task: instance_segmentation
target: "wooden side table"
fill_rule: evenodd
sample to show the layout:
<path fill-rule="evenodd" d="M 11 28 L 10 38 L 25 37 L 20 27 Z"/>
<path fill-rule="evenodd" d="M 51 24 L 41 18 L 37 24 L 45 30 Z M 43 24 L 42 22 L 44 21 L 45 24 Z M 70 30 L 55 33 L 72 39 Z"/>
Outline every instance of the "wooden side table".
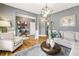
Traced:
<path fill-rule="evenodd" d="M 55 44 L 54 48 L 50 48 L 52 47 L 48 44 L 47 46 L 46 41 L 44 41 L 41 45 L 41 49 L 46 53 L 49 55 L 53 55 L 59 53 L 61 50 L 61 48 L 59 44 L 55 43 Z"/>

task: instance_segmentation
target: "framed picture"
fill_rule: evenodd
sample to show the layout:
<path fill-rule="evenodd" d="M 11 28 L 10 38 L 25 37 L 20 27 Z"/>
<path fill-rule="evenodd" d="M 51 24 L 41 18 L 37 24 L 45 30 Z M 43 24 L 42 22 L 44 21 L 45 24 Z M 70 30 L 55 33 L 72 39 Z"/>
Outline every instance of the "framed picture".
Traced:
<path fill-rule="evenodd" d="M 76 19 L 75 15 L 70 15 L 72 16 L 66 16 L 61 18 L 60 23 L 61 26 L 75 26 L 76 24 Z"/>

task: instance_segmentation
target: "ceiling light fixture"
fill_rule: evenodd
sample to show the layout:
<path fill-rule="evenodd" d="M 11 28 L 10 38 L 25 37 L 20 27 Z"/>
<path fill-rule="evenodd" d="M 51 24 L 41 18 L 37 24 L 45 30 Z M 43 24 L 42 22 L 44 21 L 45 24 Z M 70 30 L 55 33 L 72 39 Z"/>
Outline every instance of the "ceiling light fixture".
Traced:
<path fill-rule="evenodd" d="M 48 14 L 49 16 L 52 12 L 52 9 L 51 11 L 49 7 L 48 9 L 47 3 L 46 5 L 43 9 L 42 7 L 41 14 L 41 16 L 46 18 L 47 16 L 48 18 Z"/>

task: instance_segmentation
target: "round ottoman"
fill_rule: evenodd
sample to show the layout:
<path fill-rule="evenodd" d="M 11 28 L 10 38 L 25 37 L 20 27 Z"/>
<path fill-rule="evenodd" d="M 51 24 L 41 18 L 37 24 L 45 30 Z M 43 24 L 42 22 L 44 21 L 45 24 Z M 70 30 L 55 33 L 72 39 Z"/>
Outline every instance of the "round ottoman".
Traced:
<path fill-rule="evenodd" d="M 49 55 L 53 55 L 59 53 L 61 50 L 60 45 L 56 43 L 55 44 L 55 45 L 52 49 L 50 45 L 51 44 L 46 44 L 46 41 L 45 41 L 41 44 L 41 48 L 45 53 Z"/>

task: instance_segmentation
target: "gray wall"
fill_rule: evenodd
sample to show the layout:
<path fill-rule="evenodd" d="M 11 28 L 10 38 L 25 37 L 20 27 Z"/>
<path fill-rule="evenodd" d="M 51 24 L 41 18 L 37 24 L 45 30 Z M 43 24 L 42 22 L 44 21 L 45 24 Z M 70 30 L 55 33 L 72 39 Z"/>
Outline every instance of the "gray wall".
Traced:
<path fill-rule="evenodd" d="M 79 31 L 79 6 L 77 6 L 66 10 L 64 10 L 60 12 L 52 14 L 52 18 L 54 25 L 55 29 L 60 30 L 66 30 L 70 31 L 68 30 L 73 31 Z M 15 24 L 16 26 L 15 21 L 16 23 L 15 18 L 16 14 L 18 13 L 27 15 L 37 17 L 39 15 L 26 11 L 22 10 L 12 7 L 5 5 L 0 3 L 0 17 L 1 17 L 7 20 L 11 20 L 12 22 L 13 28 L 16 29 L 16 28 Z M 76 15 L 75 22 L 76 20 L 76 26 L 72 27 L 61 27 L 60 24 L 60 19 L 65 16 L 70 16 L 71 15 Z M 41 27 L 39 27 L 39 32 L 41 29 Z M 44 33 L 42 32 L 46 32 L 42 30 L 41 32 Z M 43 24 L 42 22 L 40 26 Z M 44 25 L 43 28 L 45 28 Z M 40 19 L 39 18 L 39 20 L 40 20 Z"/>
<path fill-rule="evenodd" d="M 31 16 L 36 17 L 37 17 L 37 14 L 32 13 L 27 11 L 22 10 L 12 7 L 5 5 L 1 3 L 0 4 L 0 17 L 6 20 L 11 20 L 12 21 L 12 25 L 15 31 L 16 29 L 16 23 L 15 19 L 17 18 L 15 18 L 17 13 L 18 13 Z"/>
<path fill-rule="evenodd" d="M 39 24 L 40 24 L 39 29 L 39 34 L 41 35 L 45 35 L 46 33 L 46 22 L 40 21 Z"/>
<path fill-rule="evenodd" d="M 64 32 L 64 30 L 69 31 L 79 31 L 79 6 L 78 6 L 65 10 L 61 11 L 57 13 L 52 14 L 52 18 L 54 25 L 55 29 L 59 30 L 63 30 Z M 61 27 L 60 24 L 60 19 L 65 16 L 70 16 L 71 15 L 75 15 L 76 17 L 75 16 L 76 25 L 72 27 Z"/>
<path fill-rule="evenodd" d="M 61 31 L 78 31 L 79 33 L 79 6 L 75 6 L 77 7 L 72 7 L 72 8 L 61 11 L 56 13 L 52 14 L 50 20 L 54 21 L 53 22 L 52 29 L 54 25 L 54 29 Z M 60 22 L 61 18 L 67 16 L 72 16 L 70 15 L 75 15 L 75 19 L 76 25 L 71 27 L 64 27 L 60 26 Z M 39 31 L 40 29 L 40 34 L 42 34 L 46 31 L 43 29 L 45 29 L 44 25 L 42 28 L 42 23 L 43 25 L 42 21 L 41 24 L 39 28 L 40 28 Z"/>

